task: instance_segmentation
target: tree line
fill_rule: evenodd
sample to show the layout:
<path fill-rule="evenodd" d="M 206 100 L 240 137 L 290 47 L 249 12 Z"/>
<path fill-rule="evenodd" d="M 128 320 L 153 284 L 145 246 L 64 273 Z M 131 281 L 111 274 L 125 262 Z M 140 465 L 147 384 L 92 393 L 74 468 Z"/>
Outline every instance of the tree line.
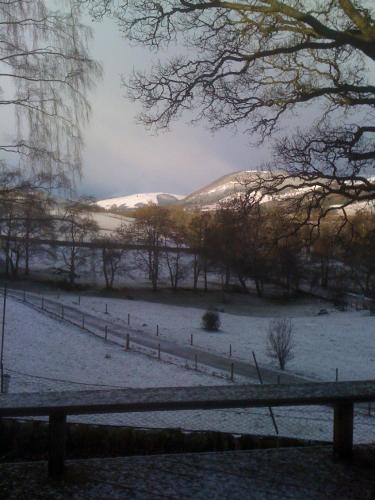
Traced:
<path fill-rule="evenodd" d="M 95 206 L 87 200 L 82 200 L 59 203 L 50 195 L 36 190 L 16 187 L 1 195 L 0 214 L 1 254 L 4 274 L 9 277 L 29 276 L 32 262 L 45 258 L 56 263 L 55 272 L 61 274 L 70 285 L 74 286 L 80 273 L 87 267 L 89 259 L 94 259 L 96 267 L 100 266 L 106 289 L 112 289 L 120 278 L 126 276 L 144 276 L 155 292 L 166 278 L 171 289 L 177 290 L 182 286 L 189 286 L 195 291 L 208 291 L 210 274 L 214 273 L 223 290 L 239 289 L 248 294 L 253 286 L 260 297 L 264 294 L 265 285 L 272 283 L 281 287 L 289 294 L 299 289 L 301 283 L 328 289 L 335 293 L 345 290 L 355 290 L 372 297 L 375 293 L 375 265 L 373 258 L 375 247 L 375 214 L 369 211 L 360 211 L 346 216 L 344 225 L 340 212 L 330 214 L 317 227 L 312 223 L 313 231 L 307 225 L 299 226 L 297 214 L 290 214 L 282 202 L 266 204 L 252 204 L 243 196 L 222 204 L 214 211 L 186 210 L 182 207 L 149 205 L 137 210 L 133 219 L 128 219 L 111 232 L 101 230 L 95 219 Z M 41 245 L 37 240 L 64 241 L 64 245 Z"/>

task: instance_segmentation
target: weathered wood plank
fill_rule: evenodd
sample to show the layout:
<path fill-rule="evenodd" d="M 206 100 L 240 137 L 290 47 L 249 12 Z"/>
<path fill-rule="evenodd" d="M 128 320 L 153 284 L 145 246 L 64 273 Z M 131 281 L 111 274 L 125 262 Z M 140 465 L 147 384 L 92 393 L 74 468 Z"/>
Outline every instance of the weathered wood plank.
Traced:
<path fill-rule="evenodd" d="M 175 411 L 180 410 L 234 408 L 277 406 L 287 406 L 333 404 L 344 402 L 366 402 L 375 400 L 375 381 L 362 381 L 358 382 L 321 383 L 280 385 L 254 385 L 195 387 L 161 388 L 115 390 L 97 391 L 77 391 L 21 394 L 11 394 L 0 396 L 0 416 L 39 416 L 62 412 L 68 415 L 81 414 L 156 411 Z"/>

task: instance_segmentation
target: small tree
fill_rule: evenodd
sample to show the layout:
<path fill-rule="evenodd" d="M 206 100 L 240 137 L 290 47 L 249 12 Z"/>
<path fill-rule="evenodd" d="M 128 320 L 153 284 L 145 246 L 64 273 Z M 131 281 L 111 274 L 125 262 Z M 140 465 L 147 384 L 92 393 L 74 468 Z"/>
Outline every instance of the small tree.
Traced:
<path fill-rule="evenodd" d="M 220 327 L 221 323 L 219 313 L 215 311 L 211 311 L 209 310 L 204 313 L 202 317 L 202 327 L 204 330 L 211 331 L 218 331 Z"/>
<path fill-rule="evenodd" d="M 145 247 L 145 250 L 140 250 L 137 255 L 137 259 L 140 265 L 145 271 L 151 283 L 153 291 L 157 292 L 161 269 L 161 253 L 162 255 L 165 228 L 168 227 L 169 212 L 167 208 L 152 204 L 138 209 L 135 214 L 134 231 L 134 238 L 139 244 Z"/>
<path fill-rule="evenodd" d="M 285 370 L 286 363 L 294 358 L 293 350 L 295 346 L 294 342 L 293 325 L 290 319 L 282 318 L 284 319 L 276 319 L 271 321 L 268 328 L 267 343 L 267 352 L 268 356 L 278 361 L 281 370 Z"/>
<path fill-rule="evenodd" d="M 70 285 L 75 285 L 75 281 L 77 276 L 76 272 L 86 261 L 89 255 L 87 250 L 83 245 L 86 241 L 90 241 L 98 234 L 98 225 L 93 219 L 90 213 L 86 210 L 84 202 L 82 200 L 67 202 L 67 204 L 58 230 L 68 244 L 69 245 L 60 247 L 60 253 L 68 275 Z"/>

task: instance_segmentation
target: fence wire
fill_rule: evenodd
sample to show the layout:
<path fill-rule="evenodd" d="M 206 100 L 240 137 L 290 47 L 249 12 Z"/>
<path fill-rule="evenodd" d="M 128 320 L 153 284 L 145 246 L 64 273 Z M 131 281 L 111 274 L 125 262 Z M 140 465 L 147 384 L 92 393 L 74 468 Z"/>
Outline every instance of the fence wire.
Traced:
<path fill-rule="evenodd" d="M 144 428 L 177 428 L 185 430 L 206 430 L 228 432 L 239 434 L 275 434 L 275 430 L 267 408 L 242 409 L 168 412 L 159 412 L 88 416 L 76 417 L 72 420 L 99 424 L 120 425 Z M 131 337 L 138 333 L 128 325 L 118 326 L 111 325 L 103 319 L 87 313 L 83 313 L 73 307 L 40 295 L 19 290 L 12 289 L 7 292 L 9 296 L 34 308 L 58 320 L 65 321 L 107 342 L 151 356 L 157 359 L 166 358 L 161 346 L 162 342 L 155 345 L 155 339 L 147 346 L 139 344 Z M 333 410 L 328 407 L 279 407 L 272 410 L 278 426 L 280 435 L 307 439 L 332 440 Z M 12 369 L 6 367 L 5 372 L 11 375 L 16 382 L 21 382 L 35 392 L 35 386 L 38 385 L 38 391 L 65 390 L 117 389 L 126 388 L 120 385 L 112 385 L 93 383 L 85 381 L 48 377 L 41 374 L 32 374 Z M 355 442 L 375 442 L 375 412 L 370 405 L 357 405 L 355 409 Z M 183 360 L 182 366 L 207 372 L 207 368 L 198 364 L 196 359 Z M 169 355 L 169 362 L 173 361 Z M 225 375 L 230 379 L 230 374 Z"/>

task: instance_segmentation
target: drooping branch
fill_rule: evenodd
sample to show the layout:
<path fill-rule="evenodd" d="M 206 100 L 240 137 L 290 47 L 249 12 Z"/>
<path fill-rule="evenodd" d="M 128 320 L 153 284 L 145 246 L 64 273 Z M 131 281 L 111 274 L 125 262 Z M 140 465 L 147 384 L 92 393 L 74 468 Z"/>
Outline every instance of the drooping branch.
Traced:
<path fill-rule="evenodd" d="M 3 81 L 6 91 L 2 92 L 0 106 L 13 107 L 15 112 L 16 124 L 11 144 L 7 130 L 7 143 L 0 147 L 4 151 L 11 151 L 19 155 L 21 164 L 26 168 L 47 172 L 80 171 L 82 143 L 82 130 L 90 114 L 88 93 L 101 73 L 100 66 L 89 56 L 87 43 L 91 35 L 89 30 L 81 23 L 79 9 L 71 4 L 67 12 L 53 12 L 44 1 L 7 0 L 0 3 L 0 91 Z"/>

